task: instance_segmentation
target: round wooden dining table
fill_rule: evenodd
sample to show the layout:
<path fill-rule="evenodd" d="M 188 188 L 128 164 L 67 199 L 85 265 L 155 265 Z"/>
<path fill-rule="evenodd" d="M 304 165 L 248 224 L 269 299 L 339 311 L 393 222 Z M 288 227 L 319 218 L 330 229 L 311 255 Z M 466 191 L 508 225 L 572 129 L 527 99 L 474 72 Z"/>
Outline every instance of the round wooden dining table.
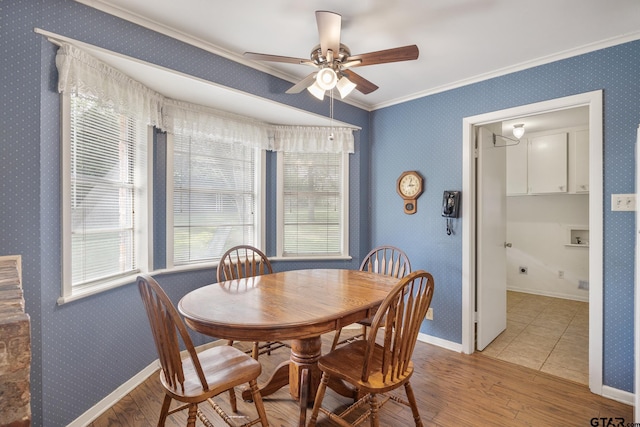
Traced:
<path fill-rule="evenodd" d="M 188 326 L 194 330 L 212 337 L 242 341 L 291 341 L 290 360 L 279 365 L 266 383 L 260 387 L 263 396 L 269 395 L 288 383 L 291 396 L 300 401 L 300 425 L 304 425 L 307 405 L 312 404 L 321 376 L 317 363 L 321 355 L 321 335 L 341 328 L 362 319 L 372 316 L 392 288 L 398 283 L 398 279 L 375 273 L 342 269 L 308 269 L 288 271 L 222 282 L 202 287 L 189 292 L 179 301 L 178 308 Z M 337 392 L 350 397 L 356 397 L 353 390 L 337 383 L 330 386 Z M 250 395 L 243 393 L 243 398 L 250 399 Z"/>

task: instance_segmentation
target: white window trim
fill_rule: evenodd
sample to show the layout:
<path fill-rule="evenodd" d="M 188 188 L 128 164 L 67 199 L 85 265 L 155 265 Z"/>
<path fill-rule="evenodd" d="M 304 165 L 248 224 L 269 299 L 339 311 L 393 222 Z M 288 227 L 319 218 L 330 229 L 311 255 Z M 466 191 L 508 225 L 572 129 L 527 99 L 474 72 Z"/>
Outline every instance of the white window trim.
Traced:
<path fill-rule="evenodd" d="M 61 98 L 61 174 L 62 198 L 61 202 L 62 262 L 61 294 L 56 303 L 60 305 L 131 283 L 136 280 L 138 274 L 148 272 L 152 257 L 153 237 L 151 231 L 153 226 L 152 209 L 153 168 L 151 167 L 153 160 L 152 141 L 153 135 L 152 128 L 148 126 L 146 156 L 147 167 L 145 176 L 136 176 L 140 181 L 140 187 L 142 191 L 135 199 L 135 209 L 137 213 L 135 225 L 136 240 L 136 257 L 139 261 L 137 270 L 129 274 L 110 280 L 98 283 L 79 289 L 72 289 L 72 269 L 71 260 L 72 256 L 71 237 L 72 225 L 71 216 L 71 177 L 69 173 L 71 148 L 70 142 L 70 123 L 71 117 L 69 93 L 62 93 Z M 135 169 L 139 174 L 139 168 Z"/>
<path fill-rule="evenodd" d="M 188 264 L 176 266 L 174 263 L 174 219 L 173 212 L 174 208 L 173 199 L 174 183 L 173 185 L 174 163 L 174 142 L 172 133 L 167 133 L 166 146 L 166 233 L 166 251 L 165 268 L 161 271 L 186 271 L 217 267 L 218 262 L 207 262 Z M 258 248 L 264 251 L 266 239 L 265 235 L 266 199 L 265 195 L 266 189 L 266 150 L 256 149 L 257 153 L 255 165 L 254 178 L 255 180 L 254 185 L 257 190 L 256 198 L 257 214 L 254 239 Z"/>
<path fill-rule="evenodd" d="M 306 256 L 284 256 L 284 201 L 283 192 L 284 166 L 283 151 L 277 151 L 277 212 L 276 239 L 277 243 L 276 256 L 269 259 L 276 260 L 296 261 L 313 260 L 351 260 L 349 249 L 349 166 L 350 157 L 348 152 L 342 153 L 342 212 L 342 253 L 339 255 L 326 256 L 328 255 Z"/>

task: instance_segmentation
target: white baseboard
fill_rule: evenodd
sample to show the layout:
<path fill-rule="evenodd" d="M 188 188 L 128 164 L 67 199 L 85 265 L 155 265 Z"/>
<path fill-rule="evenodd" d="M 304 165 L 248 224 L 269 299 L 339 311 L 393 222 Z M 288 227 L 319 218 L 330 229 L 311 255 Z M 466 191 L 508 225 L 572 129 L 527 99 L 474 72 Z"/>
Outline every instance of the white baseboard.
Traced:
<path fill-rule="evenodd" d="M 149 365 L 137 374 L 120 386 L 115 390 L 68 425 L 67 427 L 83 427 L 88 425 L 123 398 L 134 389 L 145 381 L 149 376 L 158 371 L 159 367 L 159 361 L 156 360 Z"/>
<path fill-rule="evenodd" d="M 519 292 L 524 293 L 543 296 L 565 299 L 584 302 L 589 302 L 589 297 L 588 293 L 584 296 L 580 296 L 549 291 L 544 291 L 532 289 L 523 288 L 519 288 L 511 286 L 507 286 L 507 291 Z"/>
<path fill-rule="evenodd" d="M 159 359 L 157 359 L 149 365 L 131 378 L 95 405 L 89 409 L 66 427 L 83 427 L 88 425 L 123 398 L 134 389 L 141 384 L 154 373 L 160 369 Z M 198 352 L 218 345 L 226 344 L 226 340 L 216 340 L 197 347 L 196 349 Z M 186 351 L 183 351 L 183 357 L 187 356 Z"/>
<path fill-rule="evenodd" d="M 446 340 L 422 333 L 418 333 L 418 341 L 427 343 L 435 345 L 443 348 L 461 353 L 463 352 L 462 344 L 457 343 Z"/>
<path fill-rule="evenodd" d="M 635 397 L 634 393 L 624 391 L 607 386 L 602 386 L 602 396 L 628 405 L 634 406 Z"/>

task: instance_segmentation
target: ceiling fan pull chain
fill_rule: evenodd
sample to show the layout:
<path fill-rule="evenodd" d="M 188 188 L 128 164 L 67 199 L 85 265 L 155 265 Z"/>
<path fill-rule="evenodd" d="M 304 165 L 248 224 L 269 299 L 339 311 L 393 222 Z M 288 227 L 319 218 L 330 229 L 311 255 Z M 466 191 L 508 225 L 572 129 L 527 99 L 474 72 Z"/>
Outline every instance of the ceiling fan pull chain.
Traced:
<path fill-rule="evenodd" d="M 333 122 L 334 110 L 333 112 L 334 104 L 334 98 L 333 89 L 332 89 L 328 92 L 330 92 L 330 129 L 329 138 L 328 136 L 329 141 L 333 141 L 334 139 L 334 134 L 333 130 L 334 130 Z"/>

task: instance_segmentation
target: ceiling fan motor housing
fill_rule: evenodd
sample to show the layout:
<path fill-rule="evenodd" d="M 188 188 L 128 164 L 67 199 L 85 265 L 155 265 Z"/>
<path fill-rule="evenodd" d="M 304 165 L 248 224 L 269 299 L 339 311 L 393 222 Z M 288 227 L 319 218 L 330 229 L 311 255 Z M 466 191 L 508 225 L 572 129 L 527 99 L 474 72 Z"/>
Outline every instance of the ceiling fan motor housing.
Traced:
<path fill-rule="evenodd" d="M 310 56 L 311 60 L 319 67 L 322 68 L 331 67 L 336 72 L 340 71 L 341 64 L 351 56 L 350 50 L 345 44 L 340 44 L 340 48 L 337 56 L 330 49 L 327 56 L 323 56 L 321 47 L 318 45 L 312 49 Z M 333 56 L 332 60 L 328 59 L 331 55 Z"/>

